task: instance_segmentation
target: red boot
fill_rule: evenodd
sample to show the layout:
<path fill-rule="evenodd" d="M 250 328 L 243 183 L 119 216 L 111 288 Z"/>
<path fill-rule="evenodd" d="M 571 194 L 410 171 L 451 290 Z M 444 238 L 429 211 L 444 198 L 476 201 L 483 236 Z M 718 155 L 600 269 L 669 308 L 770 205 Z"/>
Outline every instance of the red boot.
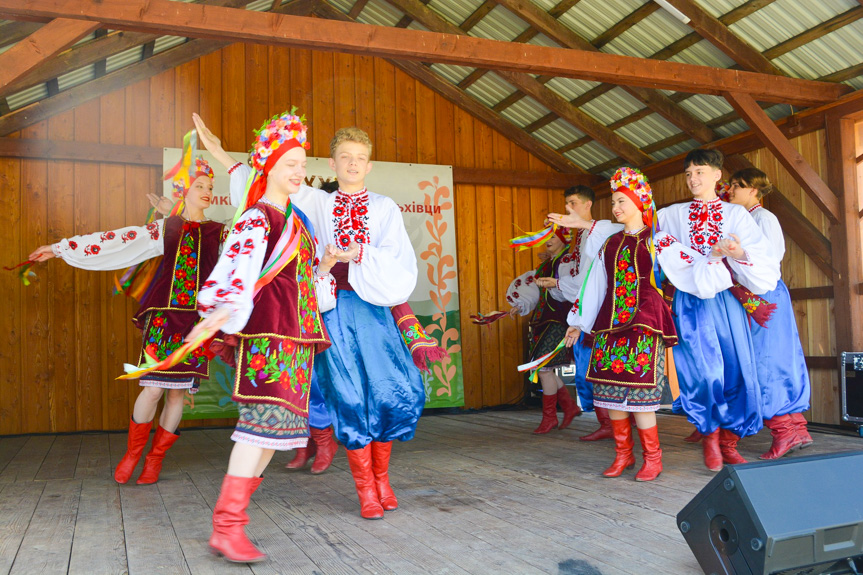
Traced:
<path fill-rule="evenodd" d="M 739 464 L 746 463 L 746 460 L 741 456 L 737 450 L 737 443 L 741 438 L 729 430 L 725 429 L 721 429 L 719 435 L 719 445 L 723 463 L 728 464 Z"/>
<path fill-rule="evenodd" d="M 607 439 L 612 439 L 613 435 L 610 417 L 609 417 L 607 408 L 596 406 L 594 408 L 597 419 L 600 425 L 599 429 L 585 436 L 578 438 L 582 441 L 595 441 Z"/>
<path fill-rule="evenodd" d="M 250 563 L 266 560 L 266 555 L 260 552 L 251 542 L 246 535 L 244 528 L 250 521 L 246 512 L 251 494 L 263 478 L 245 478 L 226 475 L 223 481 L 219 497 L 215 506 L 213 516 L 213 533 L 209 541 L 210 548 L 212 552 L 225 557 L 229 562 Z"/>
<path fill-rule="evenodd" d="M 169 432 L 160 426 L 158 426 L 153 438 L 151 448 L 145 459 L 145 463 L 142 472 L 137 481 L 137 484 L 152 484 L 158 481 L 165 454 L 169 450 L 179 437 L 179 434 Z"/>
<path fill-rule="evenodd" d="M 797 434 L 801 440 L 800 448 L 808 447 L 813 443 L 813 439 L 809 433 L 807 427 L 808 423 L 803 414 L 798 412 L 798 413 L 789 414 L 796 427 Z"/>
<path fill-rule="evenodd" d="M 314 441 L 314 436 L 313 434 L 309 439 L 306 447 L 296 449 L 296 453 L 293 459 L 286 465 L 286 469 L 290 469 L 294 470 L 303 468 L 316 454 L 316 445 Z M 315 429 L 311 427 L 312 431 Z"/>
<path fill-rule="evenodd" d="M 543 394 L 543 404 L 542 419 L 540 425 L 532 432 L 535 434 L 545 434 L 558 427 L 557 412 L 557 394 L 551 395 Z"/>
<path fill-rule="evenodd" d="M 392 442 L 373 442 L 371 443 L 372 451 L 372 468 L 374 476 L 376 488 L 381 505 L 385 511 L 390 511 L 398 508 L 398 501 L 389 483 L 388 474 L 388 468 L 391 452 Z"/>
<path fill-rule="evenodd" d="M 366 519 L 382 519 L 384 512 L 376 487 L 374 474 L 372 468 L 372 445 L 367 445 L 360 449 L 346 450 L 348 461 L 353 477 L 361 506 L 361 516 Z"/>
<path fill-rule="evenodd" d="M 690 443 L 696 443 L 700 441 L 703 437 L 696 427 L 691 434 L 684 439 L 685 442 Z"/>
<path fill-rule="evenodd" d="M 574 417 L 582 415 L 582 411 L 565 386 L 563 386 L 558 390 L 557 397 L 557 402 L 561 407 L 564 413 L 559 429 L 562 430 L 569 426 Z"/>
<path fill-rule="evenodd" d="M 619 420 L 611 419 L 611 423 L 615 445 L 616 456 L 614 461 L 610 467 L 603 472 L 604 477 L 617 477 L 621 475 L 625 469 L 632 468 L 635 464 L 635 459 L 632 452 L 633 445 L 632 429 L 628 418 Z"/>
<path fill-rule="evenodd" d="M 249 497 L 251 497 L 261 484 L 263 480 L 263 476 L 258 477 L 252 477 L 249 486 Z"/>
<path fill-rule="evenodd" d="M 138 424 L 130 417 L 130 423 L 127 444 L 127 450 L 123 457 L 115 469 L 114 476 L 116 482 L 124 484 L 129 480 L 140 458 L 149 437 L 152 422 Z"/>
<path fill-rule="evenodd" d="M 640 438 L 643 454 L 644 461 L 643 465 L 634 478 L 637 481 L 651 481 L 657 478 L 662 472 L 662 452 L 660 445 L 658 431 L 658 426 L 654 426 L 648 429 L 638 429 L 638 433 Z"/>
<path fill-rule="evenodd" d="M 797 427 L 790 415 L 783 415 L 781 416 L 776 416 L 764 422 L 765 427 L 769 428 L 773 439 L 770 449 L 759 457 L 759 459 L 766 460 L 772 460 L 782 457 L 802 443 L 802 438 L 798 435 Z"/>
<path fill-rule="evenodd" d="M 330 466 L 338 450 L 338 444 L 333 435 L 333 428 L 329 427 L 325 429 L 311 428 L 311 436 L 315 443 L 317 451 L 316 457 L 311 469 L 311 474 L 320 474 L 326 471 Z"/>
<path fill-rule="evenodd" d="M 704 461 L 706 467 L 711 471 L 715 472 L 721 470 L 723 466 L 723 458 L 719 443 L 720 430 L 718 429 L 707 435 L 702 434 L 702 441 Z"/>

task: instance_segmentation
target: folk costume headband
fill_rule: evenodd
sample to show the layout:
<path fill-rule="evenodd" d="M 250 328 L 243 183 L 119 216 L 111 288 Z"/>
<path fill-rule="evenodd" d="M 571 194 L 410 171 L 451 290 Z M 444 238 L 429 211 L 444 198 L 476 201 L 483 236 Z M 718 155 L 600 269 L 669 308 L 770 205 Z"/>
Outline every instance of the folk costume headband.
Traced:
<path fill-rule="evenodd" d="M 656 258 L 654 240 L 655 234 L 658 228 L 657 209 L 652 195 L 652 191 L 647 179 L 640 170 L 628 167 L 618 168 L 610 180 L 611 192 L 620 192 L 630 198 L 642 214 L 642 222 L 651 229 L 650 241 L 647 243 L 653 265 L 653 272 L 650 277 L 651 283 L 657 290 L 661 291 L 660 287 L 661 283 Z"/>

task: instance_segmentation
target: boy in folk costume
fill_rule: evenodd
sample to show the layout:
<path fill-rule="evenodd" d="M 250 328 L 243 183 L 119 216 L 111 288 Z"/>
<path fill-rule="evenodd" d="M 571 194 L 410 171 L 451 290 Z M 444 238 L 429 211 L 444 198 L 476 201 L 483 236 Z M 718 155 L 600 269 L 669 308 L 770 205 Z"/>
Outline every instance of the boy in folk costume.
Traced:
<path fill-rule="evenodd" d="M 147 357 L 162 361 L 182 344 L 185 337 L 199 320 L 196 310 L 196 300 L 201 283 L 215 266 L 224 228 L 223 224 L 205 219 L 204 211 L 212 202 L 213 171 L 204 160 L 197 157 L 189 188 L 180 187 L 184 200 L 178 203 L 174 215 L 140 227 L 130 227 L 64 239 L 54 244 L 40 247 L 28 257 L 33 261 L 43 261 L 56 257 L 75 267 L 90 270 L 119 270 L 163 255 L 158 275 L 140 302 L 140 306 L 132 321 L 143 333 L 143 344 L 138 363 L 144 364 Z M 136 400 L 130 420 L 126 452 L 113 473 L 118 484 L 128 482 L 144 450 L 160 399 L 165 395 L 165 403 L 138 484 L 151 484 L 158 480 L 165 454 L 180 436 L 177 430 L 182 415 L 185 392 L 197 393 L 200 378 L 208 377 L 209 358 L 201 348 L 177 365 L 164 371 L 152 372 L 138 379 L 142 389 Z"/>
<path fill-rule="evenodd" d="M 579 299 L 585 279 L 595 257 L 607 238 L 623 229 L 622 225 L 613 223 L 608 220 L 593 220 L 592 215 L 592 205 L 595 200 L 595 191 L 591 188 L 581 184 L 564 190 L 568 215 L 553 213 L 548 215 L 549 222 L 570 228 L 573 238 L 569 253 L 564 257 L 559 270 L 559 278 L 555 286 L 549 285 L 547 280 L 541 280 L 541 285 L 559 290 L 565 300 L 573 304 Z M 594 441 L 613 438 L 612 429 L 607 409 L 601 406 L 595 406 L 593 402 L 593 386 L 584 379 L 590 358 L 591 348 L 582 334 L 572 347 L 576 372 L 575 384 L 581 401 L 586 410 L 594 409 L 600 426 L 597 430 L 578 439 L 585 441 Z"/>
<path fill-rule="evenodd" d="M 653 239 L 655 231 L 655 208 L 650 187 L 642 173 L 630 168 L 620 168 L 611 179 L 613 215 L 625 228 L 606 240 L 587 277 L 583 298 L 575 303 L 568 317 L 567 345 L 573 345 L 582 333 L 593 334 L 593 345 L 586 379 L 594 385 L 594 403 L 609 410 L 616 452 L 615 461 L 602 475 L 615 478 L 634 465 L 632 430 L 628 414 L 634 413 L 645 462 L 634 478 L 638 481 L 653 481 L 662 471 L 661 452 L 655 413 L 659 408 L 663 389 L 668 383 L 664 371 L 666 346 L 676 345 L 677 337 L 670 311 L 656 285 Z"/>
<path fill-rule="evenodd" d="M 239 419 L 232 437 L 235 442 L 213 515 L 213 533 L 210 540 L 211 550 L 234 562 L 255 562 L 266 558 L 247 538 L 243 528 L 248 522 L 246 511 L 250 497 L 263 480 L 263 473 L 275 451 L 305 446 L 308 438 L 309 388 L 315 355 L 330 345 L 319 311 L 335 304 L 330 293 L 329 267 L 336 261 L 333 245 L 321 251 L 322 258 L 316 272 L 313 266 L 316 246 L 313 233 L 304 215 L 292 205 L 291 196 L 299 191 L 306 172 L 306 126 L 293 112 L 274 117 L 258 131 L 249 159 L 255 171 L 244 190 L 243 202 L 219 261 L 198 295 L 198 309 L 204 318 L 188 338 L 221 329 L 227 346 L 235 346 L 236 378 L 232 396 L 239 406 Z"/>
<path fill-rule="evenodd" d="M 549 258 L 544 260 L 535 270 L 531 270 L 513 280 L 508 289 L 506 299 L 512 307 L 510 315 L 531 315 L 529 326 L 529 348 L 530 361 L 534 361 L 554 350 L 563 338 L 566 331 L 565 319 L 570 306 L 557 289 L 552 290 L 540 285 L 540 279 L 549 280 L 552 286 L 556 286 L 558 271 L 570 241 L 568 230 L 556 226 L 554 232 L 545 244 Z M 533 433 L 544 434 L 558 427 L 557 407 L 559 403 L 564 413 L 559 429 L 567 428 L 574 417 L 582 414 L 580 409 L 554 370 L 558 366 L 572 364 L 572 350 L 562 349 L 538 372 L 543 392 L 542 420 Z"/>
<path fill-rule="evenodd" d="M 810 383 L 790 296 L 786 286 L 780 278 L 775 289 L 761 295 L 765 301 L 776 306 L 767 327 L 750 321 L 754 348 L 756 352 L 756 365 L 761 394 L 764 425 L 770 429 L 773 440 L 770 449 L 759 458 L 764 459 L 777 459 L 797 447 L 806 447 L 812 443 L 802 412 L 809 409 Z M 774 189 L 765 173 L 754 167 L 735 172 L 730 179 L 730 202 L 746 208 L 755 220 L 772 247 L 775 259 L 781 263 L 785 250 L 784 236 L 777 217 L 761 205 L 762 197 Z"/>
<path fill-rule="evenodd" d="M 757 433 L 762 427 L 760 390 L 747 311 L 741 303 L 741 294 L 747 289 L 757 294 L 773 290 L 779 277 L 779 266 L 770 245 L 751 216 L 744 208 L 723 202 L 716 195 L 716 185 L 722 174 L 722 154 L 715 150 L 694 150 L 687 155 L 684 166 L 687 185 L 693 195 L 692 202 L 670 206 L 658 211 L 659 229 L 656 238 L 657 257 L 664 273 L 676 289 L 672 306 L 680 344 L 672 350 L 679 379 L 681 406 L 702 436 L 705 466 L 718 471 L 724 463 L 740 463 L 746 461 L 737 453 L 736 445 L 740 438 Z M 732 271 L 740 283 L 733 282 Z"/>
<path fill-rule="evenodd" d="M 339 261 L 332 269 L 333 282 L 330 295 L 336 298 L 335 308 L 322 315 L 333 345 L 317 362 L 315 370 L 326 405 L 333 420 L 336 437 L 345 447 L 361 505 L 361 516 L 368 519 L 381 519 L 385 510 L 396 510 L 398 503 L 389 483 L 388 472 L 392 441 L 412 439 L 425 402 L 425 393 L 419 369 L 401 336 L 394 315 L 415 289 L 417 278 L 416 257 L 405 228 L 399 206 L 389 198 L 370 192 L 365 188 L 364 179 L 373 167 L 370 160 L 372 146 L 367 134 L 358 128 L 347 128 L 338 131 L 330 144 L 330 166 L 336 173 L 340 189 L 332 194 L 305 185 L 292 199 L 310 218 L 321 242 L 335 242 Z M 235 164 L 198 117 L 196 123 L 206 148 L 224 163 Z M 230 167 L 232 202 L 248 171 L 247 166 L 236 164 Z M 318 255 L 322 257 L 323 251 L 319 244 Z"/>

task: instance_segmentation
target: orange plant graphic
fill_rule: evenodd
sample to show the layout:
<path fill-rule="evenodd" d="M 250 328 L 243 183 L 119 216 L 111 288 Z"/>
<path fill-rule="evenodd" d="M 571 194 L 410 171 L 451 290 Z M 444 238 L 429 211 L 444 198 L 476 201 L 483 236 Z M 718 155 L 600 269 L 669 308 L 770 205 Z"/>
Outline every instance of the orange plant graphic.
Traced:
<path fill-rule="evenodd" d="M 442 238 L 447 231 L 447 223 L 443 221 L 442 211 L 452 209 L 452 202 L 447 200 L 441 203 L 442 199 L 450 198 L 450 191 L 448 187 L 439 185 L 439 177 L 434 177 L 432 182 L 424 180 L 418 184 L 420 190 L 434 189 L 433 196 L 427 192 L 424 196 L 425 211 L 432 214 L 432 219 L 426 221 L 426 228 L 433 239 L 428 245 L 426 250 L 420 254 L 421 259 L 427 262 L 427 277 L 435 289 L 429 292 L 432 302 L 439 311 L 432 316 L 433 323 L 424 326 L 430 337 L 439 331 L 439 345 L 451 355 L 460 351 L 461 347 L 458 342 L 459 334 L 455 327 L 447 328 L 446 307 L 454 293 L 447 288 L 447 281 L 456 278 L 454 257 L 449 254 L 444 255 Z M 452 364 L 452 357 L 448 357 L 433 366 L 433 371 L 442 385 L 436 392 L 437 396 L 452 395 L 452 381 L 456 375 L 457 367 Z"/>

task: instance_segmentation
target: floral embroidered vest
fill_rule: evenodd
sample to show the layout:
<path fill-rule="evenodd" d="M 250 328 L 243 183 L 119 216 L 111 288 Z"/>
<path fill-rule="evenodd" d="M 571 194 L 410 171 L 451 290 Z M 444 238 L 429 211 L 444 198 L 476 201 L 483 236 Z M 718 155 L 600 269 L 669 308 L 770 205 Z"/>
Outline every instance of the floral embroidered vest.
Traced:
<path fill-rule="evenodd" d="M 593 327 L 593 333 L 614 332 L 637 327 L 645 328 L 663 334 L 667 346 L 675 345 L 677 338 L 671 311 L 661 295 L 650 283 L 650 274 L 652 270 L 652 263 L 647 243 L 651 233 L 650 228 L 645 228 L 636 234 L 628 234 L 621 231 L 611 236 L 604 245 L 604 258 L 602 263 L 607 271 L 607 287 L 606 296 Z"/>
<path fill-rule="evenodd" d="M 314 241 L 307 229 L 303 226 L 298 255 L 270 282 L 255 297 L 253 310 L 245 327 L 237 335 L 241 337 L 269 337 L 290 339 L 295 342 L 316 346 L 316 352 L 321 352 L 331 345 L 320 315 L 315 289 L 313 265 L 315 250 Z M 264 260 L 266 262 L 275 248 L 286 220 L 285 214 L 276 208 L 262 202 L 253 206 L 265 214 L 270 228 Z"/>
<path fill-rule="evenodd" d="M 164 254 L 155 280 L 141 301 L 140 307 L 132 322 L 142 330 L 146 313 L 157 310 L 190 312 L 196 313 L 197 295 L 200 286 L 210 274 L 218 261 L 220 244 L 224 226 L 220 223 L 211 221 L 197 222 L 188 221 L 179 216 L 171 216 L 165 220 L 163 236 Z"/>

